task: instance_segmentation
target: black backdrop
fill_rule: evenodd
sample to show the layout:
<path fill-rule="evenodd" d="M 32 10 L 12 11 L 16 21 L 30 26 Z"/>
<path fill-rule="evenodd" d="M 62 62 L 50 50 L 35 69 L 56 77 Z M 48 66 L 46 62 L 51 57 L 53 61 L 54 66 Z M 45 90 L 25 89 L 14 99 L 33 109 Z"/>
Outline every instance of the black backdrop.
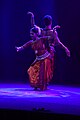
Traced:
<path fill-rule="evenodd" d="M 29 32 L 31 26 L 30 25 L 30 16 L 26 14 L 28 13 L 26 12 L 31 11 L 34 13 L 35 17 L 36 24 L 42 27 L 44 27 L 42 20 L 43 16 L 47 14 L 51 15 L 53 18 L 53 26 L 57 24 L 61 25 L 61 29 L 58 30 L 58 34 L 60 39 L 64 45 L 65 45 L 70 49 L 71 53 L 71 57 L 69 59 L 66 55 L 64 50 L 59 47 L 56 47 L 55 64 L 54 76 L 52 82 L 54 84 L 65 84 L 76 85 L 80 85 L 80 69 L 79 71 L 80 65 L 80 40 L 80 8 L 80 4 L 79 0 L 69 0 L 71 1 L 65 0 L 39 0 L 41 1 L 35 0 L 9 0 L 2 0 L 0 6 L 0 27 L 0 54 L 0 82 L 6 83 L 8 82 L 13 83 L 18 82 L 25 83 L 29 81 L 28 78 L 27 70 L 34 59 L 35 57 L 33 50 L 30 48 L 25 49 L 23 52 L 17 53 L 16 54 L 15 47 L 15 46 L 19 46 L 23 44 L 29 40 L 30 39 Z"/>

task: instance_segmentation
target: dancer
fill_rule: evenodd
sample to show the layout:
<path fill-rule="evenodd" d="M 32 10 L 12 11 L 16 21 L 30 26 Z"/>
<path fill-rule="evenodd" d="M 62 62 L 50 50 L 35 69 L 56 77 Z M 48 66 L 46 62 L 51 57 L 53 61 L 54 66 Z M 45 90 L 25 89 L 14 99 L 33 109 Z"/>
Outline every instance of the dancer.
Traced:
<path fill-rule="evenodd" d="M 48 83 L 49 83 L 52 78 L 53 74 L 54 53 L 54 49 L 53 51 L 55 45 L 60 45 L 64 48 L 65 48 L 67 54 L 69 57 L 69 53 L 70 53 L 67 47 L 64 46 L 60 41 L 58 37 L 58 35 L 56 31 L 57 27 L 52 28 L 54 29 L 49 29 L 50 32 L 47 32 L 50 34 L 45 35 L 47 34 L 43 34 L 45 33 L 44 29 L 42 29 L 36 25 L 34 23 L 34 18 L 33 16 L 32 22 L 33 22 L 32 26 L 34 27 L 32 29 L 31 27 L 30 34 L 31 37 L 33 39 L 29 41 L 20 47 L 16 47 L 17 52 L 18 52 L 28 47 L 29 46 L 33 47 L 32 48 L 35 52 L 36 58 L 28 70 L 29 77 L 31 86 L 35 88 L 35 91 L 38 87 L 41 90 L 46 90 L 47 88 Z M 48 43 L 48 47 L 47 48 L 46 43 Z M 51 21 L 49 25 L 52 25 Z"/>
<path fill-rule="evenodd" d="M 23 45 L 19 47 L 16 47 L 17 52 L 21 51 L 28 47 L 29 46 L 33 47 L 32 48 L 35 52 L 36 58 L 32 64 L 31 65 L 29 69 L 28 70 L 29 77 L 31 86 L 35 88 L 35 91 L 38 87 L 40 90 L 46 90 L 47 88 L 48 83 L 49 83 L 52 78 L 53 72 L 51 67 L 52 63 L 51 65 L 51 60 L 52 56 L 51 55 L 47 50 L 45 46 L 45 42 L 52 38 L 53 38 L 53 36 L 49 36 L 39 37 L 40 33 L 41 33 L 39 28 L 37 28 L 36 26 L 34 27 L 30 30 L 30 35 L 32 39 L 32 40 L 29 41 Z"/>

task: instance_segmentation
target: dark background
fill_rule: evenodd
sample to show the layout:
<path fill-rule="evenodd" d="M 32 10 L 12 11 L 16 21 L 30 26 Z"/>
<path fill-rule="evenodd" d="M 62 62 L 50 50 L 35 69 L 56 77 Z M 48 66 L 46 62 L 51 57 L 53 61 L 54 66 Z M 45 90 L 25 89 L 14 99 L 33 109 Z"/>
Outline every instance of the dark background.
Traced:
<path fill-rule="evenodd" d="M 29 82 L 28 77 L 27 70 L 35 58 L 34 51 L 30 48 L 25 49 L 23 52 L 17 53 L 15 50 L 15 46 L 19 46 L 30 40 L 29 31 L 31 27 L 30 24 L 30 16 L 26 14 L 28 13 L 26 12 L 31 11 L 34 13 L 35 17 L 36 24 L 40 26 L 40 27 L 44 27 L 42 20 L 44 16 L 44 15 L 48 14 L 52 16 L 53 20 L 53 26 L 57 25 L 57 24 L 61 26 L 61 29 L 58 30 L 58 34 L 61 41 L 64 45 L 68 47 L 71 52 L 71 57 L 69 58 L 66 56 L 65 51 L 61 48 L 57 46 L 55 47 L 56 51 L 55 58 L 55 67 L 53 79 L 51 83 L 56 84 L 58 84 L 79 85 L 80 86 L 80 37 L 80 4 L 79 0 L 39 0 L 41 1 L 35 0 L 2 0 L 0 4 L 0 53 L 0 82 L 7 83 L 14 83 L 18 82 L 21 83 L 25 83 Z"/>

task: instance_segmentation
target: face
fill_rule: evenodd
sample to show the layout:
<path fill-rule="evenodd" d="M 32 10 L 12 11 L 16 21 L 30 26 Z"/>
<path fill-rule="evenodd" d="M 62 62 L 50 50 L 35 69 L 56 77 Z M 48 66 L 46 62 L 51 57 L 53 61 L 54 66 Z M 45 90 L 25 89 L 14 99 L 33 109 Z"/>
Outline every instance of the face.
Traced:
<path fill-rule="evenodd" d="M 36 32 L 35 34 L 31 29 L 30 34 L 31 39 L 35 40 L 37 36 Z"/>

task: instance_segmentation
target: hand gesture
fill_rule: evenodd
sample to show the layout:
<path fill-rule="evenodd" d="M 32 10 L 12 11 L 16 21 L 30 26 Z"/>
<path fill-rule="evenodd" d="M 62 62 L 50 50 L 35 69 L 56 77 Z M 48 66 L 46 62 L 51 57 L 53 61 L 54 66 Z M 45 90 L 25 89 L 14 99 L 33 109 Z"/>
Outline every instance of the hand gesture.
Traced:
<path fill-rule="evenodd" d="M 23 47 L 15 47 L 16 51 L 18 52 L 23 50 Z"/>
<path fill-rule="evenodd" d="M 61 26 L 57 25 L 52 29 L 54 30 L 58 28 L 61 28 L 59 27 Z"/>
<path fill-rule="evenodd" d="M 70 57 L 70 52 L 67 47 L 66 47 L 65 51 L 68 57 Z"/>
<path fill-rule="evenodd" d="M 34 14 L 31 12 L 26 13 L 29 14 L 34 17 Z"/>

